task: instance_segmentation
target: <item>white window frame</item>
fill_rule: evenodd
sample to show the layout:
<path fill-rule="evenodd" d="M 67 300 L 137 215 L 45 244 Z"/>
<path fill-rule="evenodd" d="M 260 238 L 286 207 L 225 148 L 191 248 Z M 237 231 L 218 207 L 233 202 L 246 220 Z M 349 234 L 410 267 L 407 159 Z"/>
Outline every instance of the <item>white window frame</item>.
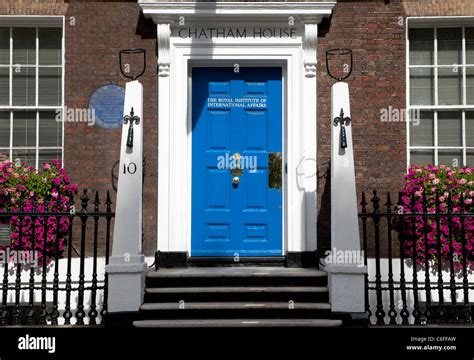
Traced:
<path fill-rule="evenodd" d="M 408 17 L 406 23 L 406 97 L 407 111 L 408 115 L 424 110 L 433 111 L 433 128 L 434 136 L 433 141 L 433 146 L 410 146 L 410 125 L 408 122 L 406 127 L 407 135 L 407 170 L 411 163 L 411 150 L 434 150 L 434 165 L 438 165 L 438 150 L 452 150 L 457 151 L 462 150 L 462 162 L 457 165 L 461 166 L 466 166 L 467 160 L 467 151 L 471 149 L 474 153 L 474 147 L 467 147 L 466 136 L 466 112 L 474 111 L 474 104 L 470 105 L 466 105 L 466 68 L 470 68 L 474 69 L 474 64 L 466 65 L 466 50 L 465 27 L 474 27 L 474 17 L 467 16 L 451 17 Z M 462 64 L 443 65 L 438 65 L 437 42 L 437 28 L 462 28 Z M 434 65 L 410 65 L 410 53 L 409 30 L 414 28 L 432 28 L 434 32 Z M 462 104 L 458 105 L 438 105 L 438 68 L 452 68 L 455 65 L 462 71 Z M 430 68 L 434 69 L 434 105 L 411 105 L 410 100 L 410 69 L 414 68 Z M 456 110 L 460 112 L 462 117 L 461 129 L 462 133 L 461 146 L 438 146 L 438 111 Z"/>
<path fill-rule="evenodd" d="M 10 114 L 10 147 L 0 147 L 0 153 L 9 151 L 9 156 L 13 161 L 13 150 L 33 150 L 33 146 L 23 147 L 13 147 L 13 112 L 16 110 L 28 110 L 36 113 L 36 125 L 35 168 L 39 170 L 39 150 L 56 150 L 61 151 L 61 161 L 64 167 L 64 121 L 61 121 L 61 146 L 39 146 L 39 114 L 41 110 L 60 110 L 64 120 L 65 104 L 65 16 L 6 16 L 0 15 L 0 27 L 10 27 L 10 61 L 8 66 L 9 70 L 9 106 L 0 105 L 0 111 L 8 111 Z M 36 29 L 36 58 L 35 65 L 27 65 L 24 67 L 35 67 L 35 106 L 16 106 L 12 105 L 12 101 L 13 97 L 12 90 L 13 47 L 12 29 L 16 27 L 26 28 L 30 27 Z M 54 27 L 62 29 L 61 48 L 61 80 L 62 84 L 61 93 L 61 104 L 52 106 L 38 106 L 39 72 L 39 45 L 38 28 Z M 42 68 L 58 68 L 58 65 L 41 65 Z"/>

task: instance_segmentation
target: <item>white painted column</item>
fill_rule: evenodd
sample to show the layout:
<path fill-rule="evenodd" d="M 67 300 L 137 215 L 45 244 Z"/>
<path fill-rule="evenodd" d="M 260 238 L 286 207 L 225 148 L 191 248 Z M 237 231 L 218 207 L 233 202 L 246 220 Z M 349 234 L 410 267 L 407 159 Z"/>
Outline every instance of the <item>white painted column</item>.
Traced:
<path fill-rule="evenodd" d="M 365 309 L 364 298 L 364 275 L 367 269 L 363 264 L 360 244 L 354 162 L 352 136 L 352 122 L 345 126 L 347 147 L 343 148 L 341 141 L 341 124 L 334 125 L 334 119 L 341 116 L 341 108 L 345 117 L 351 117 L 348 83 L 338 82 L 332 86 L 331 151 L 331 250 L 333 256 L 330 261 L 326 257 L 326 269 L 328 270 L 331 308 L 333 312 L 363 313 Z M 333 261 L 341 258 L 334 255 L 343 254 L 342 261 Z M 349 261 L 345 254 L 355 256 Z"/>
<path fill-rule="evenodd" d="M 170 39 L 171 31 L 169 23 L 159 23 L 157 27 L 158 55 L 158 125 L 159 130 L 158 139 L 158 215 L 157 250 L 162 251 L 169 251 L 170 247 L 169 241 L 170 233 L 169 229 L 170 217 L 170 200 L 169 196 L 170 192 L 170 143 L 171 139 L 170 126 L 171 121 L 170 116 L 170 98 L 171 88 L 170 73 L 171 69 L 170 56 Z"/>
<path fill-rule="evenodd" d="M 304 182 L 305 220 L 305 236 L 306 238 L 304 251 L 314 251 L 317 247 L 317 159 L 317 121 L 315 115 L 317 111 L 317 85 L 316 81 L 317 49 L 317 44 L 318 24 L 305 24 L 305 28 L 303 45 L 304 57 L 304 68 L 303 87 L 304 101 L 302 114 L 304 127 L 303 139 L 304 143 L 303 155 L 304 161 Z"/>
<path fill-rule="evenodd" d="M 143 174 L 142 170 L 143 152 L 143 86 L 137 79 L 126 84 L 124 108 L 124 117 L 128 116 L 128 121 L 123 123 L 117 193 L 115 222 L 112 249 L 112 255 L 109 260 L 106 270 L 109 275 L 109 312 L 113 313 L 120 312 L 137 312 L 143 301 L 144 291 L 144 275 L 147 267 L 142 250 L 142 184 Z M 133 141 L 130 145 L 130 122 L 133 127 Z"/>

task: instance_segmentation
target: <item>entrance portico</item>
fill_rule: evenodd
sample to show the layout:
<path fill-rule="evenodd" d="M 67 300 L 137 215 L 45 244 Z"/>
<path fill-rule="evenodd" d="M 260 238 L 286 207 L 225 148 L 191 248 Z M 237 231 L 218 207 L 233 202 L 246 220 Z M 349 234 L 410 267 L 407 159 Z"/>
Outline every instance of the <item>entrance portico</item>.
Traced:
<path fill-rule="evenodd" d="M 193 171 L 196 158 L 193 159 L 193 121 L 192 68 L 197 67 L 224 67 L 236 69 L 250 67 L 277 67 L 281 69 L 282 99 L 281 103 L 283 175 L 282 180 L 282 256 L 302 258 L 303 254 L 316 250 L 316 82 L 316 62 L 317 30 L 322 18 L 330 15 L 335 2 L 267 2 L 263 3 L 217 2 L 162 2 L 143 0 L 139 2 L 145 16 L 152 18 L 157 25 L 158 57 L 158 132 L 158 215 L 157 248 L 163 259 L 172 257 L 180 261 L 192 255 L 193 232 L 192 227 Z"/>

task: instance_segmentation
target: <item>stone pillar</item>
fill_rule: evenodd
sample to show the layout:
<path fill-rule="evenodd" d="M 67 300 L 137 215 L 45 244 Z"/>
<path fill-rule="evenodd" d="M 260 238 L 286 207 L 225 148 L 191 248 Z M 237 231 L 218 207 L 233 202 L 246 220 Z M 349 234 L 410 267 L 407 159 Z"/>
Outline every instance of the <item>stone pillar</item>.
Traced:
<path fill-rule="evenodd" d="M 332 86 L 331 151 L 331 252 L 326 258 L 326 271 L 328 269 L 331 308 L 333 312 L 352 313 L 365 313 L 365 292 L 364 275 L 366 271 L 363 261 L 363 253 L 361 252 L 358 221 L 358 213 L 353 150 L 352 137 L 352 122 L 346 122 L 351 115 L 348 83 L 338 82 Z M 344 127 L 346 135 L 346 147 L 342 145 L 341 136 L 342 127 L 339 121 L 336 125 L 333 119 L 341 117 L 341 108 L 343 113 L 342 119 L 346 119 Z"/>
<path fill-rule="evenodd" d="M 106 268 L 108 275 L 108 285 L 109 289 L 108 304 L 109 313 L 128 312 L 134 312 L 138 311 L 143 302 L 144 290 L 144 277 L 147 267 L 142 250 L 142 178 L 143 142 L 143 85 L 136 80 L 126 84 L 124 109 L 124 116 L 129 116 L 128 122 L 124 122 L 122 132 L 115 223 L 112 250 L 112 255 Z M 130 146 L 130 134 L 129 129 L 131 121 L 133 125 L 133 146 Z"/>

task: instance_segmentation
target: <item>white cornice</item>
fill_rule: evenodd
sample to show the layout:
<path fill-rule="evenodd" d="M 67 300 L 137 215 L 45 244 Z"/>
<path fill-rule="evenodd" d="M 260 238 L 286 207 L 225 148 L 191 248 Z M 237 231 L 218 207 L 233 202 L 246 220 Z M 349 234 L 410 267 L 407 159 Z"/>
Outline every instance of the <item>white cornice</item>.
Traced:
<path fill-rule="evenodd" d="M 160 2 L 149 0 L 140 0 L 138 3 L 146 17 L 151 17 L 156 23 L 166 21 L 175 22 L 180 16 L 185 16 L 194 20 L 207 19 L 211 18 L 215 20 L 226 19 L 231 17 L 236 20 L 240 18 L 247 21 L 254 20 L 275 20 L 292 16 L 299 18 L 304 22 L 308 22 L 319 23 L 323 17 L 330 16 L 334 7 L 337 2 Z"/>

